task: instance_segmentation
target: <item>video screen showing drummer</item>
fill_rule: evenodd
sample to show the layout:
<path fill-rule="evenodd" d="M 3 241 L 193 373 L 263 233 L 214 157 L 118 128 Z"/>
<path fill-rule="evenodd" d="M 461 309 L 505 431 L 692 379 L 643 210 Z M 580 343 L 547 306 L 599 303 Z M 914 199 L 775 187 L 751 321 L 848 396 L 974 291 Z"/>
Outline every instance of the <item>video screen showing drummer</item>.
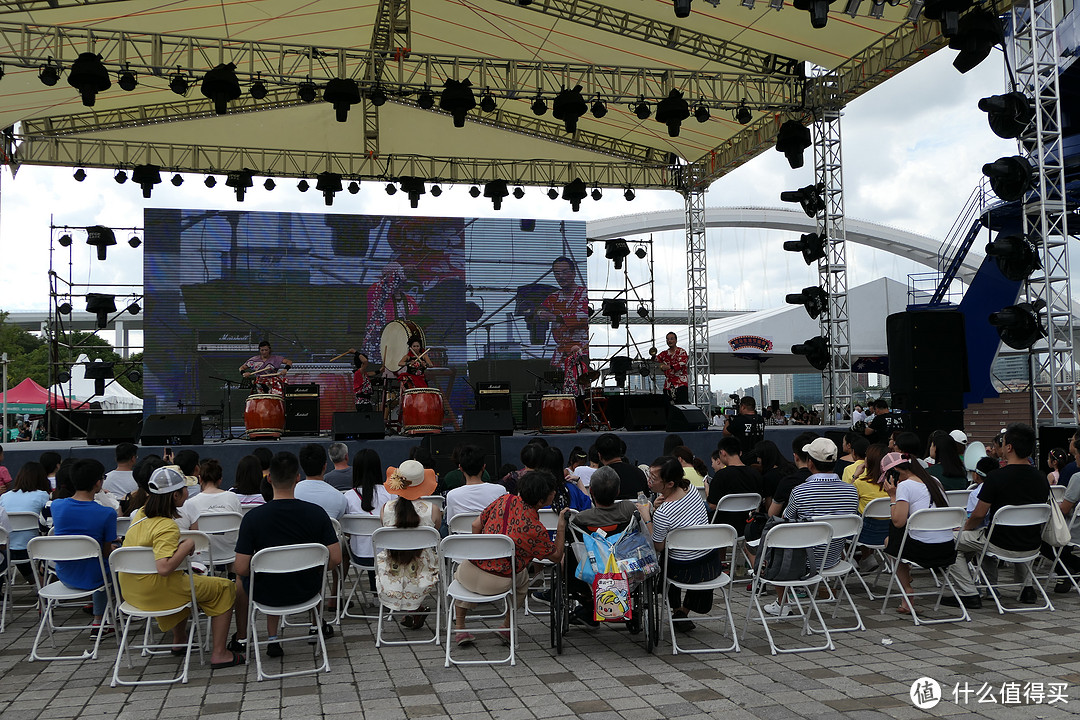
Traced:
<path fill-rule="evenodd" d="M 401 389 L 406 390 L 412 388 L 427 388 L 428 384 L 425 375 L 427 368 L 434 367 L 428 356 L 428 350 L 424 349 L 420 336 L 413 336 L 408 339 L 408 350 L 398 363 L 399 370 L 398 377 L 401 382 Z"/>
<path fill-rule="evenodd" d="M 374 408 L 374 390 L 371 378 L 376 374 L 370 370 L 369 359 L 365 353 L 357 351 L 353 355 L 353 388 L 356 412 L 369 411 Z"/>
<path fill-rule="evenodd" d="M 253 393 L 260 394 L 271 394 L 284 395 L 284 376 L 292 365 L 292 361 L 280 355 L 273 354 L 271 344 L 266 340 L 262 340 L 258 346 L 259 353 L 243 363 L 239 369 L 243 377 L 251 379 Z"/>
<path fill-rule="evenodd" d="M 585 390 L 579 381 L 583 375 L 589 371 L 588 342 L 588 297 L 586 289 L 577 283 L 577 267 L 573 260 L 561 255 L 552 262 L 552 272 L 560 289 L 546 298 L 537 312 L 537 318 L 551 322 L 551 333 L 556 346 L 550 365 L 563 372 L 563 394 L 581 395 Z"/>

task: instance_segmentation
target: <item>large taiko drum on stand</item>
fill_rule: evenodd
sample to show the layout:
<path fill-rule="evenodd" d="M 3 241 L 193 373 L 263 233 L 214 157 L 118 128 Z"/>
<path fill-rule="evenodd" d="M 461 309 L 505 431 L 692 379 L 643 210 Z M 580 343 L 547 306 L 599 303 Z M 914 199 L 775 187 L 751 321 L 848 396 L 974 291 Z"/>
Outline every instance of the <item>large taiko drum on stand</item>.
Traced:
<path fill-rule="evenodd" d="M 563 394 L 548 394 L 541 399 L 541 421 L 542 431 L 548 433 L 575 433 L 577 429 L 577 403 L 575 395 Z"/>
<path fill-rule="evenodd" d="M 285 425 L 285 413 L 284 400 L 281 395 L 269 394 L 252 394 L 247 397 L 244 416 L 247 439 L 277 439 L 283 434 Z"/>
<path fill-rule="evenodd" d="M 442 393 L 436 388 L 411 388 L 403 391 L 401 406 L 402 432 L 408 435 L 441 433 L 444 414 Z"/>
<path fill-rule="evenodd" d="M 415 336 L 420 338 L 422 346 L 426 348 L 426 340 L 422 327 L 409 320 L 400 319 L 389 322 L 382 330 L 380 345 L 383 366 L 397 373 L 399 361 L 407 354 L 409 348 L 409 338 Z"/>

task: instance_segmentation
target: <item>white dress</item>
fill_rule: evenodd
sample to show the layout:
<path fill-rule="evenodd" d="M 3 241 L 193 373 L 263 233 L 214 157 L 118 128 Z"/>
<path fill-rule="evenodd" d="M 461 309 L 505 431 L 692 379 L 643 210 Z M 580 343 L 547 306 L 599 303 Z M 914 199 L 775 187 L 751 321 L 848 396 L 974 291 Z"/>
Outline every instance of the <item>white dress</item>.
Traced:
<path fill-rule="evenodd" d="M 420 607 L 425 597 L 438 588 L 439 570 L 437 556 L 433 548 L 427 548 L 408 563 L 401 563 L 389 557 L 388 551 L 380 551 L 376 557 L 376 588 L 382 605 L 395 611 L 415 610 Z M 432 502 L 417 500 L 414 505 L 420 518 L 420 526 L 434 527 Z M 396 513 L 396 504 L 401 499 L 395 496 L 383 506 L 383 527 L 393 527 Z"/>

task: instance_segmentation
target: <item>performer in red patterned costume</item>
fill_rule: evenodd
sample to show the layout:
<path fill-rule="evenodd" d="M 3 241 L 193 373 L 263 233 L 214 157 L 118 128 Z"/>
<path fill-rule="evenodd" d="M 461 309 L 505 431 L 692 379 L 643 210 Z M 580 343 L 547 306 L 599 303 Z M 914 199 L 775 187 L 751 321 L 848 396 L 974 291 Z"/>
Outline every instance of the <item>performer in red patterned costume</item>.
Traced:
<path fill-rule="evenodd" d="M 666 336 L 667 349 L 657 355 L 657 360 L 661 363 L 660 367 L 665 372 L 666 384 L 665 390 L 675 404 L 689 404 L 688 387 L 688 353 L 683 349 L 677 346 L 677 335 L 673 332 L 669 332 Z"/>
<path fill-rule="evenodd" d="M 284 395 L 284 376 L 293 363 L 282 356 L 273 354 L 271 345 L 268 341 L 264 340 L 259 343 L 259 354 L 248 359 L 240 368 L 243 377 L 252 379 L 254 392 Z"/>
<path fill-rule="evenodd" d="M 577 380 L 588 370 L 588 298 L 586 289 L 577 284 L 577 268 L 572 259 L 560 256 L 552 262 L 552 272 L 561 290 L 547 297 L 538 310 L 537 316 L 552 323 L 551 331 L 556 347 L 551 364 L 565 373 L 563 393 L 578 395 L 584 391 Z"/>

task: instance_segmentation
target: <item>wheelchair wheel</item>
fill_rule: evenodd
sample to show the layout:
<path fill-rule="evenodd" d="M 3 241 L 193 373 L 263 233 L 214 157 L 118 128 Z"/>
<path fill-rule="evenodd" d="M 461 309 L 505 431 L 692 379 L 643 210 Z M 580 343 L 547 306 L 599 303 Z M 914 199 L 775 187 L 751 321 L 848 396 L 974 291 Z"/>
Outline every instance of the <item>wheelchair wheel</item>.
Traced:
<path fill-rule="evenodd" d="M 549 618 L 550 636 L 551 647 L 555 649 L 558 654 L 562 654 L 563 648 L 563 638 L 568 618 L 566 596 L 566 585 L 563 579 L 561 564 L 551 568 L 551 601 Z"/>

